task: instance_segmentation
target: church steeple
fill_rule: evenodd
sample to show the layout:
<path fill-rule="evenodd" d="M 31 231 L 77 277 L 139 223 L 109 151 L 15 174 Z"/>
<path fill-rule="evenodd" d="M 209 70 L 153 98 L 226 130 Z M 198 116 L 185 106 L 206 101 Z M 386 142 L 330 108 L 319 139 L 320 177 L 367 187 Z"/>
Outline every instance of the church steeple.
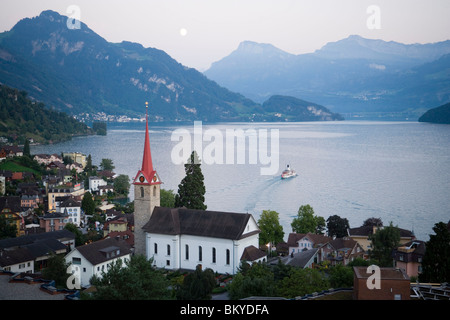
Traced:
<path fill-rule="evenodd" d="M 133 181 L 134 189 L 134 226 L 135 254 L 146 254 L 147 250 L 146 245 L 146 237 L 143 228 L 149 221 L 153 211 L 156 206 L 160 206 L 160 189 L 161 181 L 156 171 L 153 166 L 150 145 L 148 125 L 148 103 L 146 103 L 146 125 L 144 147 L 144 152 L 142 160 L 142 165 Z"/>
<path fill-rule="evenodd" d="M 136 176 L 134 180 L 133 184 L 143 184 L 152 185 L 161 183 L 159 177 L 153 167 L 151 151 L 150 145 L 148 125 L 148 102 L 146 102 L 146 125 L 144 146 L 144 150 L 141 169 Z"/>
<path fill-rule="evenodd" d="M 149 178 L 153 171 L 153 167 L 151 153 L 149 137 L 148 122 L 148 102 L 146 102 L 146 126 L 145 135 L 144 152 L 141 171 L 143 171 Z"/>

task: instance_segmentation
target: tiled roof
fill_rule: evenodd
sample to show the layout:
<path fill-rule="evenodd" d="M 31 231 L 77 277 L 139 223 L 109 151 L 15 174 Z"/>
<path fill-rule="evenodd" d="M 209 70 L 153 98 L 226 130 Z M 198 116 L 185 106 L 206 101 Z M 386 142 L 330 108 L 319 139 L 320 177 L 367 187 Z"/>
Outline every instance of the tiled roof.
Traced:
<path fill-rule="evenodd" d="M 306 237 L 315 245 L 318 245 L 327 243 L 332 240 L 332 238 L 327 236 L 317 234 L 307 233 L 290 233 L 288 237 L 288 239 L 287 244 L 291 247 L 297 247 L 298 245 L 298 241 Z"/>
<path fill-rule="evenodd" d="M 92 265 L 96 265 L 113 259 L 122 257 L 126 255 L 131 254 L 131 246 L 124 240 L 119 239 L 115 238 L 107 238 L 107 239 L 96 241 L 92 243 L 81 246 L 76 248 Z M 115 250 L 119 250 L 119 254 L 114 255 L 113 257 L 106 255 L 106 253 Z"/>
<path fill-rule="evenodd" d="M 251 262 L 266 256 L 266 253 L 262 250 L 259 249 L 252 245 L 245 248 L 241 258 L 242 261 L 247 261 Z"/>
<path fill-rule="evenodd" d="M 244 234 L 244 230 L 251 216 L 250 214 L 201 210 L 197 210 L 182 208 L 176 208 L 174 209 L 156 206 L 149 221 L 143 228 L 147 233 L 166 234 L 174 235 L 179 234 L 228 239 L 236 240 L 254 233 Z M 255 232 L 259 233 L 259 230 Z"/>

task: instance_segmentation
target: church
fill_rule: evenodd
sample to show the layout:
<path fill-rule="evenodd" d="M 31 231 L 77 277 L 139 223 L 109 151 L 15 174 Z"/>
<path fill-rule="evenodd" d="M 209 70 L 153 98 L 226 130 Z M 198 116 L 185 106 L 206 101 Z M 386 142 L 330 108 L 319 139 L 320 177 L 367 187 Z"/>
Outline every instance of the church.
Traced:
<path fill-rule="evenodd" d="M 172 270 L 195 270 L 199 264 L 204 269 L 209 268 L 216 272 L 233 274 L 237 273 L 242 261 L 252 263 L 266 260 L 265 252 L 259 249 L 259 235 L 260 231 L 254 217 L 250 214 L 181 208 L 166 208 L 160 206 L 160 189 L 162 181 L 153 166 L 150 145 L 148 125 L 148 112 L 147 110 L 143 158 L 141 167 L 133 181 L 134 189 L 134 212 L 135 254 L 145 254 L 148 260 L 152 258 L 156 267 Z"/>

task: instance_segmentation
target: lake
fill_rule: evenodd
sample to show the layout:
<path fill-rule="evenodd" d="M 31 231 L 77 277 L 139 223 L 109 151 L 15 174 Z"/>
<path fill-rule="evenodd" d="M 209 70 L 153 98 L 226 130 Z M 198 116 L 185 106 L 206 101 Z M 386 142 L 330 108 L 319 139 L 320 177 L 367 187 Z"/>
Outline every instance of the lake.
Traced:
<path fill-rule="evenodd" d="M 278 212 L 285 234 L 285 241 L 291 230 L 290 225 L 300 206 L 310 204 L 316 214 L 326 219 L 333 214 L 348 219 L 351 227 L 360 227 L 365 219 L 372 217 L 381 218 L 385 226 L 391 222 L 401 228 L 413 230 L 418 239 L 427 241 L 435 223 L 442 221 L 446 223 L 450 220 L 450 126 L 414 122 L 340 121 L 336 122 L 263 123 L 235 123 L 203 124 L 201 128 L 203 135 L 202 149 L 205 160 L 202 165 L 206 189 L 206 204 L 210 210 L 250 213 L 258 220 L 262 210 L 274 210 Z M 94 165 L 99 165 L 102 158 L 113 159 L 116 174 L 125 174 L 133 179 L 141 165 L 144 145 L 145 123 L 108 123 L 108 132 L 106 136 L 77 137 L 62 144 L 31 146 L 31 154 L 46 153 L 79 152 L 91 155 Z M 178 185 L 185 174 L 183 165 L 175 163 L 173 154 L 180 147 L 182 139 L 171 138 L 178 131 L 188 132 L 193 136 L 195 129 L 194 122 L 184 125 L 150 124 L 150 141 L 154 166 L 163 182 L 162 188 L 177 191 Z M 260 154 L 256 153 L 249 137 L 245 146 L 234 144 L 235 160 L 227 157 L 226 130 L 242 130 L 264 142 L 265 136 L 261 133 L 267 132 L 268 156 L 273 156 L 271 164 L 276 173 L 267 175 L 261 174 L 262 168 L 270 168 Z M 298 177 L 282 180 L 279 176 L 287 163 L 298 173 Z M 223 164 L 209 164 L 212 156 L 222 160 Z M 238 163 L 237 156 L 244 153 L 246 157 L 244 163 Z M 278 159 L 270 153 L 278 148 Z M 278 142 L 277 148 L 270 148 L 273 141 Z M 217 151 L 222 142 L 223 156 Z M 258 156 L 256 162 L 251 160 L 251 154 Z M 214 138 L 207 140 L 208 133 L 212 133 Z M 261 143 L 255 147 L 261 151 Z M 278 140 L 274 138 L 277 131 L 279 136 Z"/>

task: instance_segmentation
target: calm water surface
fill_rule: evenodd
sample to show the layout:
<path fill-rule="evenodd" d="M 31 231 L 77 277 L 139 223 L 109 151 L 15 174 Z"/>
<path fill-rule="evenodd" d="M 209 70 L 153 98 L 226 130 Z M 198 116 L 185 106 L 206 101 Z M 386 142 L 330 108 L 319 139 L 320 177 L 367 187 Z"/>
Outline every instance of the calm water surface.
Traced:
<path fill-rule="evenodd" d="M 277 174 L 270 176 L 260 174 L 261 163 L 253 164 L 240 164 L 202 165 L 206 189 L 206 202 L 208 209 L 252 213 L 258 220 L 262 210 L 270 209 L 279 212 L 286 239 L 291 230 L 290 223 L 301 205 L 310 204 L 317 215 L 327 218 L 335 214 L 348 219 L 351 227 L 358 227 L 368 217 L 379 217 L 386 226 L 390 221 L 402 228 L 413 230 L 418 239 L 427 241 L 435 223 L 442 221 L 447 223 L 450 218 L 450 126 L 410 122 L 342 121 L 338 122 L 266 123 L 247 123 L 203 124 L 203 132 L 209 129 L 217 129 L 225 135 L 225 129 L 267 129 L 270 137 L 270 129 L 279 129 L 279 169 Z M 32 146 L 31 153 L 57 153 L 75 151 L 91 155 L 94 164 L 98 165 L 103 157 L 113 159 L 116 173 L 134 177 L 141 165 L 145 130 L 145 123 L 108 124 L 108 136 L 79 137 L 64 143 L 42 146 Z M 184 126 L 150 125 L 150 140 L 154 165 L 164 183 L 162 188 L 177 191 L 178 185 L 185 174 L 183 165 L 174 165 L 170 153 L 179 142 L 170 140 L 175 129 L 184 128 L 192 132 L 194 127 L 192 123 Z M 296 178 L 280 180 L 281 172 L 288 163 L 300 174 Z M 212 142 L 203 142 L 204 149 Z"/>

